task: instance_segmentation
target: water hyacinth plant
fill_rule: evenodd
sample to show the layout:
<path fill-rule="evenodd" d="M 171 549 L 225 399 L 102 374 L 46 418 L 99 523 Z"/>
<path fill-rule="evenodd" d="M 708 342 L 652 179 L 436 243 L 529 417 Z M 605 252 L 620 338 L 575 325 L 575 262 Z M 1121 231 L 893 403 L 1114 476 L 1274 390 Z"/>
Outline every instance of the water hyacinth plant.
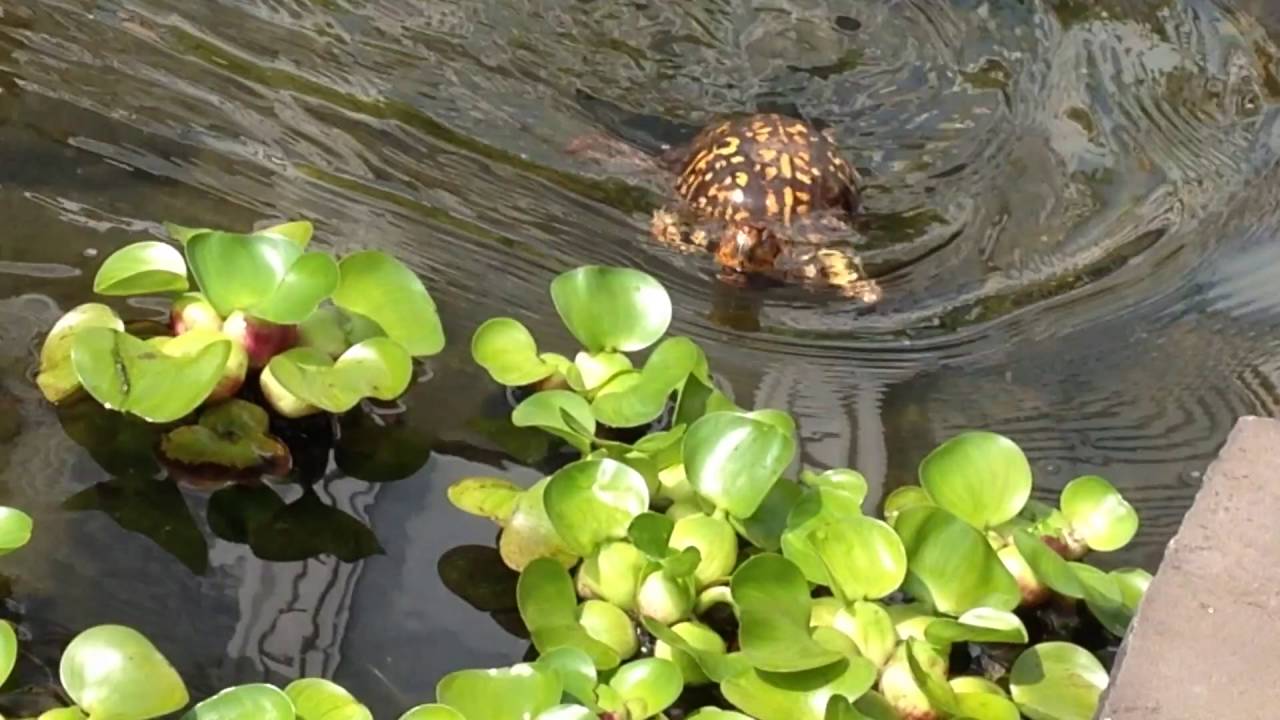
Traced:
<path fill-rule="evenodd" d="M 886 498 L 882 519 L 864 513 L 867 481 L 852 468 L 792 471 L 797 450 L 795 422 L 783 411 L 738 409 L 711 381 L 705 357 L 697 348 L 676 352 L 678 338 L 657 345 L 638 371 L 625 353 L 658 344 L 670 320 L 670 303 L 656 282 L 634 271 L 589 266 L 561 275 L 552 286 L 556 307 L 584 348 L 573 360 L 539 351 L 530 334 L 511 319 L 490 320 L 473 338 L 473 355 L 497 382 L 531 392 L 515 409 L 512 421 L 548 431 L 579 454 L 527 489 L 498 478 L 467 478 L 449 488 L 456 507 L 498 524 L 500 572 L 517 572 L 514 604 L 538 659 L 502 671 L 469 675 L 467 700 L 442 695 L 424 718 L 644 718 L 666 710 L 684 717 L 783 720 L 854 718 L 917 720 L 1090 720 L 1109 678 L 1101 659 L 1123 634 L 1151 577 L 1137 568 L 1104 572 L 1083 562 L 1088 553 L 1124 548 L 1138 530 L 1137 513 L 1104 478 L 1081 477 L 1066 485 L 1056 507 L 1034 500 L 1032 466 L 1015 442 L 994 432 L 963 432 L 937 447 L 919 465 L 919 484 L 897 489 Z M 639 705 L 617 704 L 610 688 L 635 663 L 667 661 L 679 670 L 681 697 Z M 643 426 L 637 437 L 619 442 L 610 431 Z M 571 657 L 580 671 L 571 678 L 555 660 Z M 668 405 L 675 407 L 667 426 L 652 424 Z M 647 665 L 654 677 L 666 677 L 666 666 Z M 532 689 L 510 706 L 518 684 Z M 502 611 L 490 593 L 485 610 Z"/>
<path fill-rule="evenodd" d="M 139 333 L 109 305 L 95 301 L 73 308 L 56 323 L 42 347 L 37 383 L 48 401 L 61 405 L 85 393 L 104 407 L 158 424 L 178 423 L 204 408 L 197 424 L 179 429 L 164 441 L 165 457 L 178 464 L 224 466 L 233 474 L 269 474 L 287 467 L 278 442 L 265 435 L 265 418 L 246 408 L 244 398 L 252 389 L 277 415 L 292 419 L 320 413 L 344 414 L 364 399 L 393 400 L 404 394 L 412 381 L 414 359 L 439 354 L 446 340 L 433 300 L 417 276 L 397 260 L 379 251 L 361 251 L 339 259 L 309 248 L 314 229 L 301 220 L 247 233 L 166 225 L 173 242 L 139 241 L 118 250 L 103 261 L 94 279 L 94 291 L 108 298 L 158 296 L 171 302 L 166 327 Z M 234 409 L 220 405 L 239 396 L 242 404 Z"/>

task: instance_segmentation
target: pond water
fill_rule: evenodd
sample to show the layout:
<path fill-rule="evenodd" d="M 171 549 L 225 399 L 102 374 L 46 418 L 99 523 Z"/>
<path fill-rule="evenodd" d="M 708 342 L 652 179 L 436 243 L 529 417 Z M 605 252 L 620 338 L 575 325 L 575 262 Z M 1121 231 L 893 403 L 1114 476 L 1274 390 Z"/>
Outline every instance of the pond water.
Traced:
<path fill-rule="evenodd" d="M 476 473 L 529 481 L 541 475 L 485 427 L 501 399 L 468 357 L 469 334 L 486 317 L 514 314 L 551 345 L 569 346 L 545 290 L 553 275 L 585 262 L 631 265 L 658 275 L 676 300 L 675 331 L 697 339 L 742 403 L 786 409 L 798 416 L 806 464 L 857 467 L 873 481 L 872 500 L 908 481 L 926 450 L 969 426 L 1003 431 L 1028 450 L 1045 498 L 1078 474 L 1104 474 L 1135 503 L 1145 523 L 1135 544 L 1101 564 L 1154 567 L 1237 415 L 1274 413 L 1280 402 L 1280 169 L 1280 14 L 1268 0 L 697 0 L 2 0 L 0 13 L 0 502 L 31 511 L 38 526 L 30 547 L 3 560 L 9 611 L 24 622 L 26 680 L 37 683 L 71 634 L 97 622 L 129 623 L 146 633 L 175 661 L 197 697 L 238 682 L 322 674 L 339 680 L 386 718 L 427 697 L 447 670 L 513 663 L 527 645 L 445 587 L 438 568 L 450 548 L 493 544 L 493 527 L 452 510 L 444 496 L 449 482 Z M 246 542 L 206 494 L 140 484 L 128 451 L 139 439 L 86 414 L 49 408 L 32 383 L 37 347 L 58 314 L 89 298 L 96 264 L 118 246 L 163 233 L 159 222 L 237 228 L 294 216 L 315 220 L 321 246 L 390 250 L 422 274 L 442 310 L 450 343 L 397 410 L 356 416 L 344 436 L 348 463 L 329 465 L 318 437 L 315 491 L 281 490 L 304 509 L 280 535 Z M 860 245 L 887 298 L 871 312 L 801 289 L 731 289 L 718 283 L 707 257 L 676 254 L 648 240 L 648 215 L 667 200 L 662 178 L 636 165 L 566 152 L 576 137 L 605 132 L 652 153 L 720 113 L 759 109 L 798 113 L 830 126 L 869 183 Z M 395 429 L 388 445 L 363 445 L 382 424 Z"/>

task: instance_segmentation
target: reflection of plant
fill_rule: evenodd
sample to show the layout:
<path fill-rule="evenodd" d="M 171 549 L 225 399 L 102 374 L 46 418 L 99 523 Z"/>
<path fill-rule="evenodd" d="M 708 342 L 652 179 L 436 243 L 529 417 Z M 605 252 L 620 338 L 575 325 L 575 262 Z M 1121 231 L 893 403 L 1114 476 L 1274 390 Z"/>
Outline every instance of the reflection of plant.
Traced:
<path fill-rule="evenodd" d="M 344 413 L 364 398 L 395 399 L 410 386 L 413 358 L 438 354 L 445 341 L 434 303 L 416 275 L 396 260 L 378 251 L 357 252 L 338 261 L 326 253 L 306 250 L 313 232 L 310 223 L 294 222 L 247 234 L 167 226 L 181 248 L 159 241 L 135 242 L 106 258 L 95 277 L 94 290 L 104 296 L 160 295 L 171 299 L 170 335 L 143 339 L 126 332 L 122 319 L 109 306 L 91 302 L 70 310 L 54 327 L 42 348 L 38 384 L 48 400 L 59 404 L 83 390 L 104 406 L 160 424 L 182 419 L 200 406 L 222 401 L 238 393 L 251 369 L 261 370 L 260 386 L 268 402 L 281 414 L 291 418 L 321 412 Z M 191 276 L 200 292 L 189 292 Z"/>
<path fill-rule="evenodd" d="M 453 504 L 499 525 L 498 557 L 518 574 L 514 600 L 539 660 L 505 670 L 467 675 L 466 697 L 441 695 L 428 718 L 642 718 L 659 714 L 676 699 L 633 705 L 604 705 L 602 692 L 548 658 L 565 659 L 614 679 L 646 654 L 673 662 L 684 686 L 712 685 L 726 704 L 761 720 L 853 718 L 1088 720 L 1108 679 L 1102 664 L 1085 646 L 1111 643 L 1096 627 L 1122 636 L 1151 577 L 1142 570 L 1102 571 L 1080 562 L 1089 551 L 1113 552 L 1130 542 L 1139 525 L 1135 511 L 1102 477 L 1081 477 L 1064 488 L 1059 509 L 1031 500 L 1033 474 L 1024 453 L 1008 438 L 989 432 L 966 432 L 937 447 L 920 465 L 920 485 L 899 489 L 886 499 L 884 521 L 862 514 L 867 482 L 854 470 L 801 471 L 796 480 L 785 477 L 797 453 L 793 418 L 776 410 L 741 411 L 710 385 L 705 357 L 670 340 L 657 347 L 639 371 L 620 353 L 656 343 L 669 323 L 670 303 L 654 281 L 634 271 L 587 267 L 558 277 L 552 293 L 561 316 L 586 349 L 573 360 L 539 352 L 525 329 L 510 319 L 491 320 L 476 333 L 472 354 L 502 385 L 537 387 L 513 412 L 514 424 L 544 429 L 575 447 L 582 455 L 525 490 L 499 478 L 466 478 L 449 489 Z M 655 428 L 628 444 L 600 437 L 599 426 L 636 427 L 657 419 L 674 394 L 676 413 L 671 429 Z M 703 707 L 694 718 L 747 717 L 725 709 Z M 487 596 L 486 611 L 507 610 Z"/>

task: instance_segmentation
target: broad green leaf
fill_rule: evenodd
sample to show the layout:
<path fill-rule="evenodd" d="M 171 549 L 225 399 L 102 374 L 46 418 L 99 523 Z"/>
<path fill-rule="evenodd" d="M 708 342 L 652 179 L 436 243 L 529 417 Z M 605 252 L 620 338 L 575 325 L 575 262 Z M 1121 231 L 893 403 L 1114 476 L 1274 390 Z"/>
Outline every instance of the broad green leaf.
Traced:
<path fill-rule="evenodd" d="M 268 235 L 283 238 L 292 242 L 304 250 L 312 238 L 314 231 L 314 225 L 308 221 L 292 221 L 256 231 L 252 234 L 259 235 Z"/>
<path fill-rule="evenodd" d="M 283 238 L 271 236 L 255 236 L 215 231 L 196 235 L 188 240 L 185 247 L 187 262 L 201 291 L 221 316 L 226 317 L 234 311 L 252 308 L 270 297 L 280 285 L 289 269 L 303 253 L 297 245 Z"/>
<path fill-rule="evenodd" d="M 318 350 L 335 359 L 339 357 L 351 346 L 374 337 L 385 337 L 385 332 L 375 323 L 367 318 L 335 306 L 324 305 L 297 324 L 298 345 Z"/>
<path fill-rule="evenodd" d="M 628 537 L 636 548 L 655 560 L 660 560 L 668 556 L 671 551 L 669 541 L 675 528 L 675 521 L 664 515 L 652 512 L 644 512 L 636 517 L 632 522 L 628 530 Z"/>
<path fill-rule="evenodd" d="M 31 517 L 23 511 L 8 507 L 0 506 L 0 555 L 5 555 L 26 545 L 29 541 L 32 533 L 33 521 Z"/>
<path fill-rule="evenodd" d="M 58 708 L 44 712 L 36 720 L 86 720 L 86 717 L 80 709 L 75 707 L 68 708 Z"/>
<path fill-rule="evenodd" d="M 518 498 L 513 512 L 499 539 L 499 550 L 503 560 L 512 570 L 521 571 L 532 561 L 539 558 L 552 558 L 566 566 L 573 564 L 577 558 L 565 545 L 563 540 L 558 536 L 547 515 L 543 500 L 543 493 L 550 478 L 544 478 L 530 488 Z"/>
<path fill-rule="evenodd" d="M 710 627 L 694 620 L 673 625 L 669 630 L 684 641 L 679 647 L 673 646 L 658 638 L 654 645 L 654 656 L 672 661 L 679 667 L 685 685 L 689 687 L 710 683 L 710 678 L 702 668 L 696 656 L 682 649 L 686 645 L 695 649 L 700 654 L 718 658 L 727 654 L 727 645 L 724 639 Z"/>
<path fill-rule="evenodd" d="M 772 552 L 776 552 L 783 548 L 782 541 L 787 526 L 788 518 L 805 495 L 801 485 L 783 477 L 771 487 L 763 502 L 749 518 L 741 519 L 729 515 L 729 521 L 742 536 L 761 549 Z"/>
<path fill-rule="evenodd" d="M 565 693 L 577 700 L 595 708 L 595 690 L 598 680 L 596 669 L 590 656 L 580 649 L 564 647 L 553 650 L 540 656 L 535 664 L 541 669 L 556 673 L 559 677 Z"/>
<path fill-rule="evenodd" d="M 565 390 L 545 390 L 529 396 L 516 407 L 511 416 L 512 423 L 517 427 L 537 427 L 565 440 L 585 455 L 590 451 L 591 442 L 596 430 L 596 421 L 587 401 L 578 394 Z"/>
<path fill-rule="evenodd" d="M 927 492 L 921 486 L 911 485 L 897 488 L 885 498 L 883 513 L 885 521 L 892 525 L 896 525 L 896 519 L 901 512 L 908 508 L 920 506 L 931 506 L 935 505 Z"/>
<path fill-rule="evenodd" d="M 267 412 L 259 406 L 244 400 L 235 398 L 203 411 L 197 424 L 179 427 L 166 434 L 161 440 L 160 453 L 170 461 L 193 466 L 214 465 L 236 471 L 260 469 L 273 475 L 281 476 L 288 472 L 291 462 L 289 449 L 282 441 L 268 434 L 269 420 Z"/>
<path fill-rule="evenodd" d="M 496 383 L 510 387 L 521 387 L 540 381 L 554 374 L 556 369 L 539 355 L 536 342 L 529 330 L 517 320 L 507 317 L 497 317 L 484 322 L 474 333 L 471 344 L 472 359 L 487 371 Z"/>
<path fill-rule="evenodd" d="M 907 570 L 906 552 L 902 542 L 891 527 L 882 521 L 861 516 L 827 524 L 815 530 L 812 537 L 813 546 L 824 566 L 834 593 L 848 601 L 882 598 L 898 589 L 904 581 Z"/>
<path fill-rule="evenodd" d="M 412 361 L 405 349 L 391 338 L 371 338 L 351 347 L 336 360 L 309 348 L 295 348 L 273 357 L 265 372 L 288 393 L 304 403 L 335 414 L 345 413 L 365 398 L 372 397 L 381 400 L 395 400 L 407 390 L 412 378 Z"/>
<path fill-rule="evenodd" d="M 876 679 L 876 668 L 864 658 L 849 658 L 827 666 L 803 672 L 789 673 L 775 673 L 753 670 L 728 678 L 720 684 L 725 697 L 736 707 L 757 720 L 825 720 L 825 710 L 832 697 L 838 695 L 848 698 L 859 698 L 871 688 Z"/>
<path fill-rule="evenodd" d="M 1073 562 L 1068 564 L 1083 586 L 1085 602 L 1091 614 L 1110 632 L 1118 637 L 1123 637 L 1133 616 L 1133 612 L 1126 604 L 1123 592 L 1115 577 L 1087 564 Z"/>
<path fill-rule="evenodd" d="M 296 324 L 306 319 L 315 312 L 320 303 L 331 295 L 338 286 L 340 275 L 337 262 L 328 254 L 320 252 L 312 252 L 301 255 L 288 269 L 272 292 L 259 302 L 245 309 L 250 315 L 270 322 L 287 325 Z"/>
<path fill-rule="evenodd" d="M 1067 642 L 1046 642 L 1032 647 L 1022 653 L 1014 663 L 1009 678 L 1011 694 L 1023 715 L 1033 720 L 1093 720 L 1102 693 L 1109 685 L 1109 675 L 1099 660 L 1082 647 Z"/>
<path fill-rule="evenodd" d="M 971 676 L 961 676 L 950 679 L 949 684 L 958 695 L 965 694 L 994 694 L 1008 697 L 1007 692 L 994 682 L 983 677 Z"/>
<path fill-rule="evenodd" d="M 1004 695 L 996 693 L 957 693 L 956 698 L 956 706 L 959 716 L 973 720 L 1021 720 L 1021 715 L 1017 706 Z"/>
<path fill-rule="evenodd" d="M 582 460 L 563 467 L 554 474 L 546 487 L 543 501 L 549 518 L 558 535 L 573 552 L 583 556 L 592 554 L 605 541 L 625 538 L 632 521 L 649 507 L 649 493 L 643 476 L 625 464 L 607 458 L 598 460 Z"/>
<path fill-rule="evenodd" d="M 1032 472 L 1024 453 L 1012 440 L 991 432 L 977 431 L 963 433 L 949 440 L 931 452 L 922 462 L 919 469 L 920 484 L 937 504 L 978 529 L 985 530 L 1005 522 L 1017 515 L 1029 499 L 1032 486 Z"/>
<path fill-rule="evenodd" d="M 813 544 L 815 531 L 833 523 L 843 523 L 861 516 L 861 508 L 857 497 L 836 488 L 821 486 L 810 489 L 796 502 L 787 518 L 787 528 L 781 537 L 781 548 L 784 556 L 799 566 L 809 581 L 816 584 L 831 586 L 831 581 L 826 567 Z"/>
<path fill-rule="evenodd" d="M 1065 559 L 1051 548 L 1040 538 L 1022 530 L 1013 532 L 1012 537 L 1017 551 L 1033 572 L 1038 580 L 1056 592 L 1069 597 L 1080 599 L 1085 597 L 1084 587 Z"/>
<path fill-rule="evenodd" d="M 60 683 L 77 706 L 86 711 L 91 718 L 112 719 L 147 720 L 176 712 L 188 704 L 189 696 L 186 686 L 174 668 L 149 640 L 135 630 L 117 625 L 98 625 L 82 632 L 74 638 L 64 651 L 60 663 Z"/>
<path fill-rule="evenodd" d="M 896 711 L 883 695 L 874 690 L 870 690 L 854 702 L 854 707 L 865 716 L 866 720 L 900 720 Z"/>
<path fill-rule="evenodd" d="M 689 427 L 684 440 L 685 467 L 688 479 L 700 495 L 737 518 L 748 518 L 758 509 L 795 455 L 796 443 L 794 435 L 779 428 L 773 417 L 756 413 L 719 412 L 706 415 Z"/>
<path fill-rule="evenodd" d="M 468 720 L 460 712 L 446 705 L 438 704 L 426 704 L 414 707 L 400 716 L 398 720 Z"/>
<path fill-rule="evenodd" d="M 739 548 L 738 537 L 732 526 L 724 519 L 698 513 L 681 518 L 676 522 L 669 540 L 670 547 L 679 550 L 696 548 L 699 554 L 697 563 L 693 574 L 699 590 L 728 578 L 732 573 L 737 562 Z"/>
<path fill-rule="evenodd" d="M 741 652 L 725 653 L 723 639 L 716 648 L 709 648 L 706 642 L 694 642 L 685 637 L 688 633 L 677 632 L 674 627 L 689 626 L 694 623 L 682 623 L 669 627 L 650 618 L 642 618 L 641 622 L 647 631 L 659 641 L 674 651 L 678 651 L 693 659 L 707 678 L 717 683 L 750 670 L 750 665 Z"/>
<path fill-rule="evenodd" d="M 607 645 L 623 660 L 633 657 L 639 649 L 639 642 L 636 632 L 636 627 L 631 617 L 621 608 L 603 600 L 587 599 L 577 607 L 577 621 L 586 631 L 589 636 Z"/>
<path fill-rule="evenodd" d="M 592 403 L 593 414 L 601 422 L 609 426 L 621 428 L 642 426 L 653 421 L 663 413 L 673 393 L 682 386 L 703 356 L 700 348 L 690 339 L 683 337 L 673 337 L 665 340 L 654 349 L 639 375 L 638 381 L 619 391 L 611 391 L 612 383 L 606 384 Z"/>
<path fill-rule="evenodd" d="M 1006 570 L 983 534 L 942 508 L 916 505 L 900 512 L 895 526 L 907 552 L 908 572 L 905 589 L 917 598 L 930 604 L 944 614 L 957 616 L 976 607 L 988 607 L 1000 610 L 1011 610 L 1018 606 L 1021 596 L 1016 581 Z"/>
<path fill-rule="evenodd" d="M 809 487 L 818 488 L 829 488 L 841 491 L 853 497 L 860 508 L 868 493 L 868 483 L 863 475 L 851 469 L 841 468 L 827 470 L 819 474 L 806 470 L 800 473 L 801 482 Z"/>
<path fill-rule="evenodd" d="M 1013 613 L 989 608 L 974 608 L 961 615 L 958 619 L 954 620 L 944 618 L 935 620 L 928 625 L 925 632 L 926 639 L 934 645 L 945 646 L 958 642 L 1024 644 L 1028 642 L 1028 633 L 1021 619 Z"/>
<path fill-rule="evenodd" d="M 630 715 L 636 720 L 652 717 L 664 711 L 678 699 L 684 688 L 682 673 L 674 662 L 658 658 L 643 658 L 621 666 L 609 681 L 608 685 L 616 691 L 628 707 L 640 708 L 640 712 Z"/>
<path fill-rule="evenodd" d="M 573 388 L 584 393 L 591 393 L 601 388 L 607 383 L 622 374 L 634 370 L 634 366 L 629 357 L 622 353 L 605 351 L 594 353 L 580 351 L 576 355 L 568 371 L 567 378 Z"/>
<path fill-rule="evenodd" d="M 184 245 L 193 237 L 200 234 L 215 231 L 209 228 L 192 228 L 179 225 L 169 222 L 164 222 L 163 226 L 170 238 Z"/>
<path fill-rule="evenodd" d="M 548 709 L 537 715 L 533 720 L 598 720 L 598 715 L 588 708 L 578 705 L 560 705 Z"/>
<path fill-rule="evenodd" d="M 1144 596 L 1153 578 L 1150 572 L 1140 568 L 1124 568 L 1115 570 L 1109 573 L 1116 581 L 1121 592 L 1125 606 L 1132 613 L 1136 613 Z"/>
<path fill-rule="evenodd" d="M 610 542 L 602 545 L 596 553 L 585 558 L 578 570 L 577 582 L 582 595 L 599 597 L 627 611 L 635 611 L 637 593 L 651 559 L 629 542 Z M 637 521 L 646 516 L 642 515 Z"/>
<path fill-rule="evenodd" d="M 667 331 L 673 315 L 670 295 L 655 278 L 641 271 L 618 267 L 584 266 L 561 274 L 552 281 L 550 290 L 554 305 L 563 322 L 578 341 L 590 352 L 609 351 L 634 352 L 652 345 Z"/>
<path fill-rule="evenodd" d="M 689 720 L 752 720 L 754 719 L 740 713 L 711 707 L 705 707 L 698 710 L 689 716 Z"/>
<path fill-rule="evenodd" d="M 543 654 L 560 648 L 569 647 L 581 650 L 590 656 L 598 670 L 607 670 L 618 666 L 621 658 L 612 647 L 590 636 L 577 620 L 577 598 L 572 581 L 566 569 L 556 561 L 546 558 L 540 558 L 530 563 L 523 571 L 517 585 L 517 597 L 520 615 L 529 631 L 535 647 Z"/>
<path fill-rule="evenodd" d="M 186 264 L 180 251 L 167 243 L 155 241 L 144 241 L 131 244 L 114 252 L 101 265 L 94 279 L 94 292 L 103 295 L 114 296 L 147 295 L 186 291 L 189 287 Z"/>
<path fill-rule="evenodd" d="M 7 621 L 0 620 L 0 684 L 6 682 L 15 666 L 18 653 L 18 640 L 13 625 Z"/>
<path fill-rule="evenodd" d="M 328 680 L 320 678 L 301 678 L 290 683 L 284 691 L 296 709 L 298 720 L 373 720 L 371 712 L 344 688 Z"/>
<path fill-rule="evenodd" d="M 124 331 L 124 324 L 114 310 L 100 303 L 86 303 L 76 307 L 64 315 L 54 324 L 41 349 L 39 373 L 36 380 L 41 392 L 49 402 L 57 404 L 73 394 L 81 385 L 72 362 L 72 352 L 75 336 L 81 330 L 93 327 Z"/>
<path fill-rule="evenodd" d="M 1139 519 L 1135 510 L 1108 481 L 1098 476 L 1083 476 L 1068 483 L 1061 494 L 1061 508 L 1070 523 L 1072 533 L 1083 539 L 1090 549 L 1099 552 L 1110 552 L 1126 546 L 1138 531 Z"/>
<path fill-rule="evenodd" d="M 293 720 L 296 716 L 294 706 L 284 692 L 269 684 L 247 684 L 226 689 L 199 703 L 183 716 L 183 720 Z"/>
<path fill-rule="evenodd" d="M 794 564 L 779 555 L 765 553 L 755 556 L 743 563 L 734 574 L 731 583 L 733 598 L 737 606 L 740 622 L 739 641 L 744 655 L 753 667 L 766 671 L 790 673 L 822 667 L 837 662 L 843 656 L 817 643 L 809 632 L 809 621 L 812 602 L 804 575 Z"/>
<path fill-rule="evenodd" d="M 231 351 L 231 342 L 224 340 L 211 343 L 191 357 L 173 357 L 126 333 L 102 327 L 85 328 L 77 334 L 72 349 L 72 362 L 78 377 L 88 392 L 101 404 L 108 408 L 130 413 L 152 422 L 167 423 L 184 417 L 205 401 L 221 378 Z"/>
<path fill-rule="evenodd" d="M 883 666 L 890 658 L 898 643 L 898 638 L 892 618 L 882 606 L 874 602 L 858 600 L 848 607 L 841 607 L 832 618 L 832 627 L 848 636 L 854 643 L 860 653 L 878 667 Z"/>
<path fill-rule="evenodd" d="M 414 357 L 435 355 L 445 347 L 445 336 L 435 303 L 417 275 L 397 259 L 378 251 L 363 251 L 344 257 L 340 263 L 341 280 L 333 296 L 334 303 L 340 307 L 361 314 L 379 325 L 389 337 L 399 343 Z"/>
<path fill-rule="evenodd" d="M 467 720 L 527 720 L 560 703 L 563 688 L 556 673 L 541 670 L 530 664 L 518 664 L 509 668 L 482 670 L 477 669 L 457 671 L 445 676 L 437 685 L 436 697 L 442 704 L 455 709 Z"/>
<path fill-rule="evenodd" d="M 936 647 L 918 639 L 912 638 L 905 641 L 903 647 L 903 655 L 916 685 L 927 699 L 930 706 L 949 714 L 956 714 L 957 708 L 956 693 L 947 683 L 946 674 L 946 659 Z"/>
<path fill-rule="evenodd" d="M 488 518 L 501 526 L 506 526 L 515 510 L 517 503 L 525 490 L 509 481 L 498 478 L 475 477 L 459 480 L 448 488 L 447 497 L 456 508 L 469 514 Z"/>
<path fill-rule="evenodd" d="M 715 412 L 738 412 L 743 411 L 732 400 L 717 388 L 710 379 L 704 368 L 699 368 L 686 381 L 680 393 L 674 422 L 678 425 L 689 425 L 706 415 Z"/>

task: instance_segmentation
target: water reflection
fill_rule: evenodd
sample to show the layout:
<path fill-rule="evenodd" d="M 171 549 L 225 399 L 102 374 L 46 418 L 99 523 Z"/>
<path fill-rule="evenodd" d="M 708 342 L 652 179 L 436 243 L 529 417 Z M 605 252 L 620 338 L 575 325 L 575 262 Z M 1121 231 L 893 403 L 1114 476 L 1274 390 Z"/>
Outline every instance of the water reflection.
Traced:
<path fill-rule="evenodd" d="M 103 621 L 140 626 L 175 659 L 198 693 L 253 679 L 334 673 L 388 717 L 427 695 L 438 675 L 464 664 L 507 664 L 525 646 L 444 584 L 438 572 L 449 548 L 492 545 L 492 527 L 457 515 L 443 496 L 449 482 L 470 474 L 537 479 L 549 449 L 502 423 L 467 355 L 466 338 L 483 318 L 515 315 L 553 350 L 570 346 L 545 293 L 554 274 L 587 261 L 633 265 L 657 274 L 674 292 L 678 332 L 698 339 L 741 403 L 789 409 L 799 417 L 805 463 L 863 469 L 877 497 L 912 478 L 922 452 L 956 430 L 978 425 L 1008 433 L 1029 449 L 1045 493 L 1088 471 L 1108 476 L 1137 502 L 1145 523 L 1132 551 L 1110 560 L 1153 566 L 1237 414 L 1274 414 L 1280 405 L 1276 283 L 1280 15 L 1263 0 L 999 0 L 603 2 L 568 0 L 210 0 L 10 0 L 0 8 L 0 210 L 0 500 L 35 513 L 38 528 L 29 551 L 5 558 L 24 623 L 40 638 Z M 369 412 L 343 419 L 336 448 L 309 454 L 310 490 L 228 499 L 137 485 L 127 474 L 135 429 L 79 430 L 43 404 L 31 383 L 35 346 L 59 313 L 85 300 L 100 257 L 173 221 L 186 225 L 246 227 L 263 217 L 314 217 L 321 246 L 343 252 L 372 246 L 398 254 L 420 272 L 440 304 L 452 343 L 397 413 Z M 856 241 L 886 289 L 886 303 L 870 314 L 818 293 L 718 286 L 706 258 L 674 254 L 645 240 L 649 212 L 667 201 L 662 177 L 626 156 L 653 154 L 720 112 L 791 111 L 830 126 L 870 184 Z M 251 518 L 294 504 L 340 512 L 371 532 L 382 552 L 352 564 L 329 555 L 269 563 L 255 555 Z M 564 151 L 577 137 L 608 133 L 635 151 L 591 159 Z M 126 511 L 152 492 L 144 506 L 173 508 L 151 520 Z M 112 512 L 176 548 L 121 528 Z M 55 658 L 57 647 L 31 640 L 40 658 Z M 311 520 L 287 523 L 298 540 Z"/>

